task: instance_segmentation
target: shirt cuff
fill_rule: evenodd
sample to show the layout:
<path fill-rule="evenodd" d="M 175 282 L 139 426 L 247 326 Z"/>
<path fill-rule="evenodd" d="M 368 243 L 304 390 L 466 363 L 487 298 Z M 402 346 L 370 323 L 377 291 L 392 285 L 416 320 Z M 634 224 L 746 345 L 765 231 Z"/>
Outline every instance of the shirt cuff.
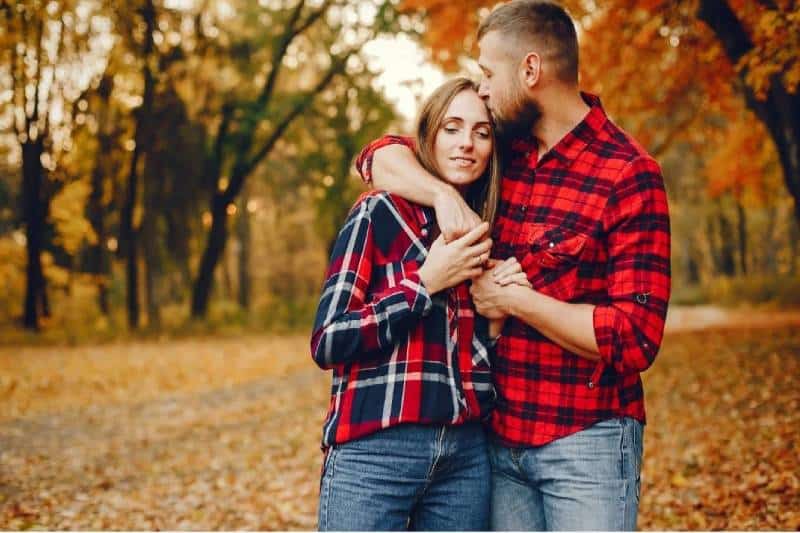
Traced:
<path fill-rule="evenodd" d="M 403 292 L 407 302 L 412 312 L 426 317 L 430 312 L 432 308 L 432 300 L 419 275 L 415 270 L 407 274 L 405 278 L 398 284 Z"/>
<path fill-rule="evenodd" d="M 595 336 L 601 359 L 606 364 L 613 364 L 615 339 L 614 339 L 617 328 L 617 319 L 618 311 L 610 306 L 603 306 L 599 305 L 595 307 L 593 315 L 593 324 Z"/>

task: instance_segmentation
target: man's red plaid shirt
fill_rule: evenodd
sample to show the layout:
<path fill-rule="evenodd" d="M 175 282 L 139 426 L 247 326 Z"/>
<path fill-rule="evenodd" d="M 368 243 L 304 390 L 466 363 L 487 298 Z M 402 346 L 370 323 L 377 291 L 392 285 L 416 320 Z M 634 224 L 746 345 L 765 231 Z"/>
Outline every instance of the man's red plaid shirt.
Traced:
<path fill-rule="evenodd" d="M 629 416 L 645 422 L 644 396 L 640 374 L 653 363 L 661 343 L 670 289 L 670 234 L 667 199 L 660 167 L 646 151 L 607 117 L 597 96 L 583 94 L 591 109 L 583 121 L 540 159 L 535 139 L 515 139 L 504 149 L 504 171 L 497 219 L 493 232 L 495 259 L 517 256 L 535 290 L 565 302 L 595 304 L 593 324 L 602 360 L 596 363 L 564 349 L 518 319 L 507 320 L 491 369 L 497 395 L 491 426 L 493 434 L 506 446 L 540 446 L 610 418 Z M 375 150 L 388 144 L 401 143 L 413 148 L 413 140 L 389 135 L 370 144 L 361 153 L 356 164 L 365 181 L 371 181 L 371 163 Z"/>

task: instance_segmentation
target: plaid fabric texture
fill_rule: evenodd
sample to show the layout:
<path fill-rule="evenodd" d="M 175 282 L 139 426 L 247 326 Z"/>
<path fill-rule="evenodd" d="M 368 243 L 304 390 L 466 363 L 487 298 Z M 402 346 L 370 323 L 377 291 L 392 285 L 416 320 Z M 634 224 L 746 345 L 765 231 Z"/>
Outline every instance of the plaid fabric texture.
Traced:
<path fill-rule="evenodd" d="M 490 373 L 488 323 L 482 318 L 477 320 L 466 283 L 430 296 L 419 279 L 418 270 L 427 255 L 434 224 L 434 211 L 383 192 L 368 192 L 357 201 L 336 240 L 315 321 L 311 342 L 312 357 L 321 368 L 333 370 L 331 399 L 322 439 L 323 448 L 367 435 L 383 428 L 405 423 L 453 424 L 486 419 L 494 396 Z"/>
<path fill-rule="evenodd" d="M 493 257 L 501 260 L 513 255 L 520 261 L 535 290 L 566 302 L 595 304 L 593 323 L 602 360 L 596 363 L 565 350 L 519 319 L 509 319 L 497 346 L 492 371 L 497 397 L 491 425 L 494 436 L 506 446 L 540 446 L 606 419 L 628 416 L 645 422 L 644 396 L 640 374 L 652 364 L 660 347 L 670 291 L 670 233 L 667 200 L 660 168 L 650 155 L 607 117 L 597 96 L 583 94 L 591 109 L 585 119 L 539 160 L 537 143 L 533 138 L 513 140 L 505 145 L 503 178 L 497 219 L 493 232 Z M 379 147 L 399 142 L 412 147 L 411 139 L 385 136 L 364 148 L 356 163 L 365 181 L 370 181 L 372 156 Z"/>

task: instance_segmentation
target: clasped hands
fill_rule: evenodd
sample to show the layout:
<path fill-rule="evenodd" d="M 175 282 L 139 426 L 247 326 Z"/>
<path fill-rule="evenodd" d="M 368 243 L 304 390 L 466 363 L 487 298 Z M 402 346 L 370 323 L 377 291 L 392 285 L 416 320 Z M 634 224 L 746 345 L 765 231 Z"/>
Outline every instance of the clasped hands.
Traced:
<path fill-rule="evenodd" d="M 425 261 L 419 270 L 419 275 L 428 292 L 432 294 L 456 285 L 468 279 L 472 280 L 471 292 L 477 311 L 490 319 L 502 319 L 508 315 L 504 301 L 504 297 L 509 286 L 516 285 L 531 288 L 530 284 L 518 261 L 513 257 L 501 261 L 489 259 L 492 241 L 487 235 L 489 228 L 488 223 L 482 222 L 462 236 L 447 243 L 443 233 L 432 243 Z"/>

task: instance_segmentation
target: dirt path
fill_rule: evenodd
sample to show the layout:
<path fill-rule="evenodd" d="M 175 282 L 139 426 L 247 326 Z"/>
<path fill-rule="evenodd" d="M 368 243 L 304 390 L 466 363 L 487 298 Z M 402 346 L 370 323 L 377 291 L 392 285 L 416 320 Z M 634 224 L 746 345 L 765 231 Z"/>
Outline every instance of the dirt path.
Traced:
<path fill-rule="evenodd" d="M 704 306 L 682 307 L 674 306 L 669 309 L 666 326 L 666 333 L 673 333 L 711 329 L 719 329 L 741 327 L 755 328 L 772 327 L 781 327 L 794 324 L 800 325 L 800 310 L 781 310 L 747 309 L 730 309 L 714 306 Z"/>
<path fill-rule="evenodd" d="M 314 529 L 321 457 L 318 447 L 320 425 L 327 405 L 329 377 L 312 366 L 304 353 L 305 339 L 280 340 L 281 370 L 266 365 L 252 350 L 275 341 L 249 338 L 240 350 L 230 341 L 204 340 L 205 355 L 198 356 L 200 345 L 182 341 L 157 345 L 54 352 L 40 348 L 24 351 L 24 361 L 35 360 L 25 372 L 46 379 L 47 383 L 18 384 L 11 394 L 44 394 L 45 404 L 28 403 L 37 409 L 0 422 L 0 529 Z M 682 310 L 672 310 L 665 345 L 655 367 L 645 375 L 649 418 L 640 527 L 647 529 L 795 529 L 800 527 L 800 414 L 800 395 L 795 384 L 800 371 L 800 326 L 800 313 L 721 312 L 713 308 Z M 19 354 L 0 353 L 0 368 L 12 368 Z M 114 382 L 120 393 L 93 387 L 96 381 Z M 83 368 L 74 361 L 89 358 L 103 361 Z M 140 396 L 135 393 L 146 384 L 157 387 Z M 70 374 L 70 379 L 56 380 L 59 372 Z M 168 390 L 157 392 L 159 383 L 168 383 Z M 175 382 L 176 371 L 185 377 Z"/>
<path fill-rule="evenodd" d="M 270 378 L 207 393 L 176 395 L 131 405 L 109 405 L 28 418 L 0 425 L 0 528 L 17 529 L 40 526 L 49 529 L 307 529 L 315 527 L 316 489 L 321 457 L 318 447 L 319 425 L 324 415 L 328 379 L 319 371 L 300 371 L 289 378 Z"/>

